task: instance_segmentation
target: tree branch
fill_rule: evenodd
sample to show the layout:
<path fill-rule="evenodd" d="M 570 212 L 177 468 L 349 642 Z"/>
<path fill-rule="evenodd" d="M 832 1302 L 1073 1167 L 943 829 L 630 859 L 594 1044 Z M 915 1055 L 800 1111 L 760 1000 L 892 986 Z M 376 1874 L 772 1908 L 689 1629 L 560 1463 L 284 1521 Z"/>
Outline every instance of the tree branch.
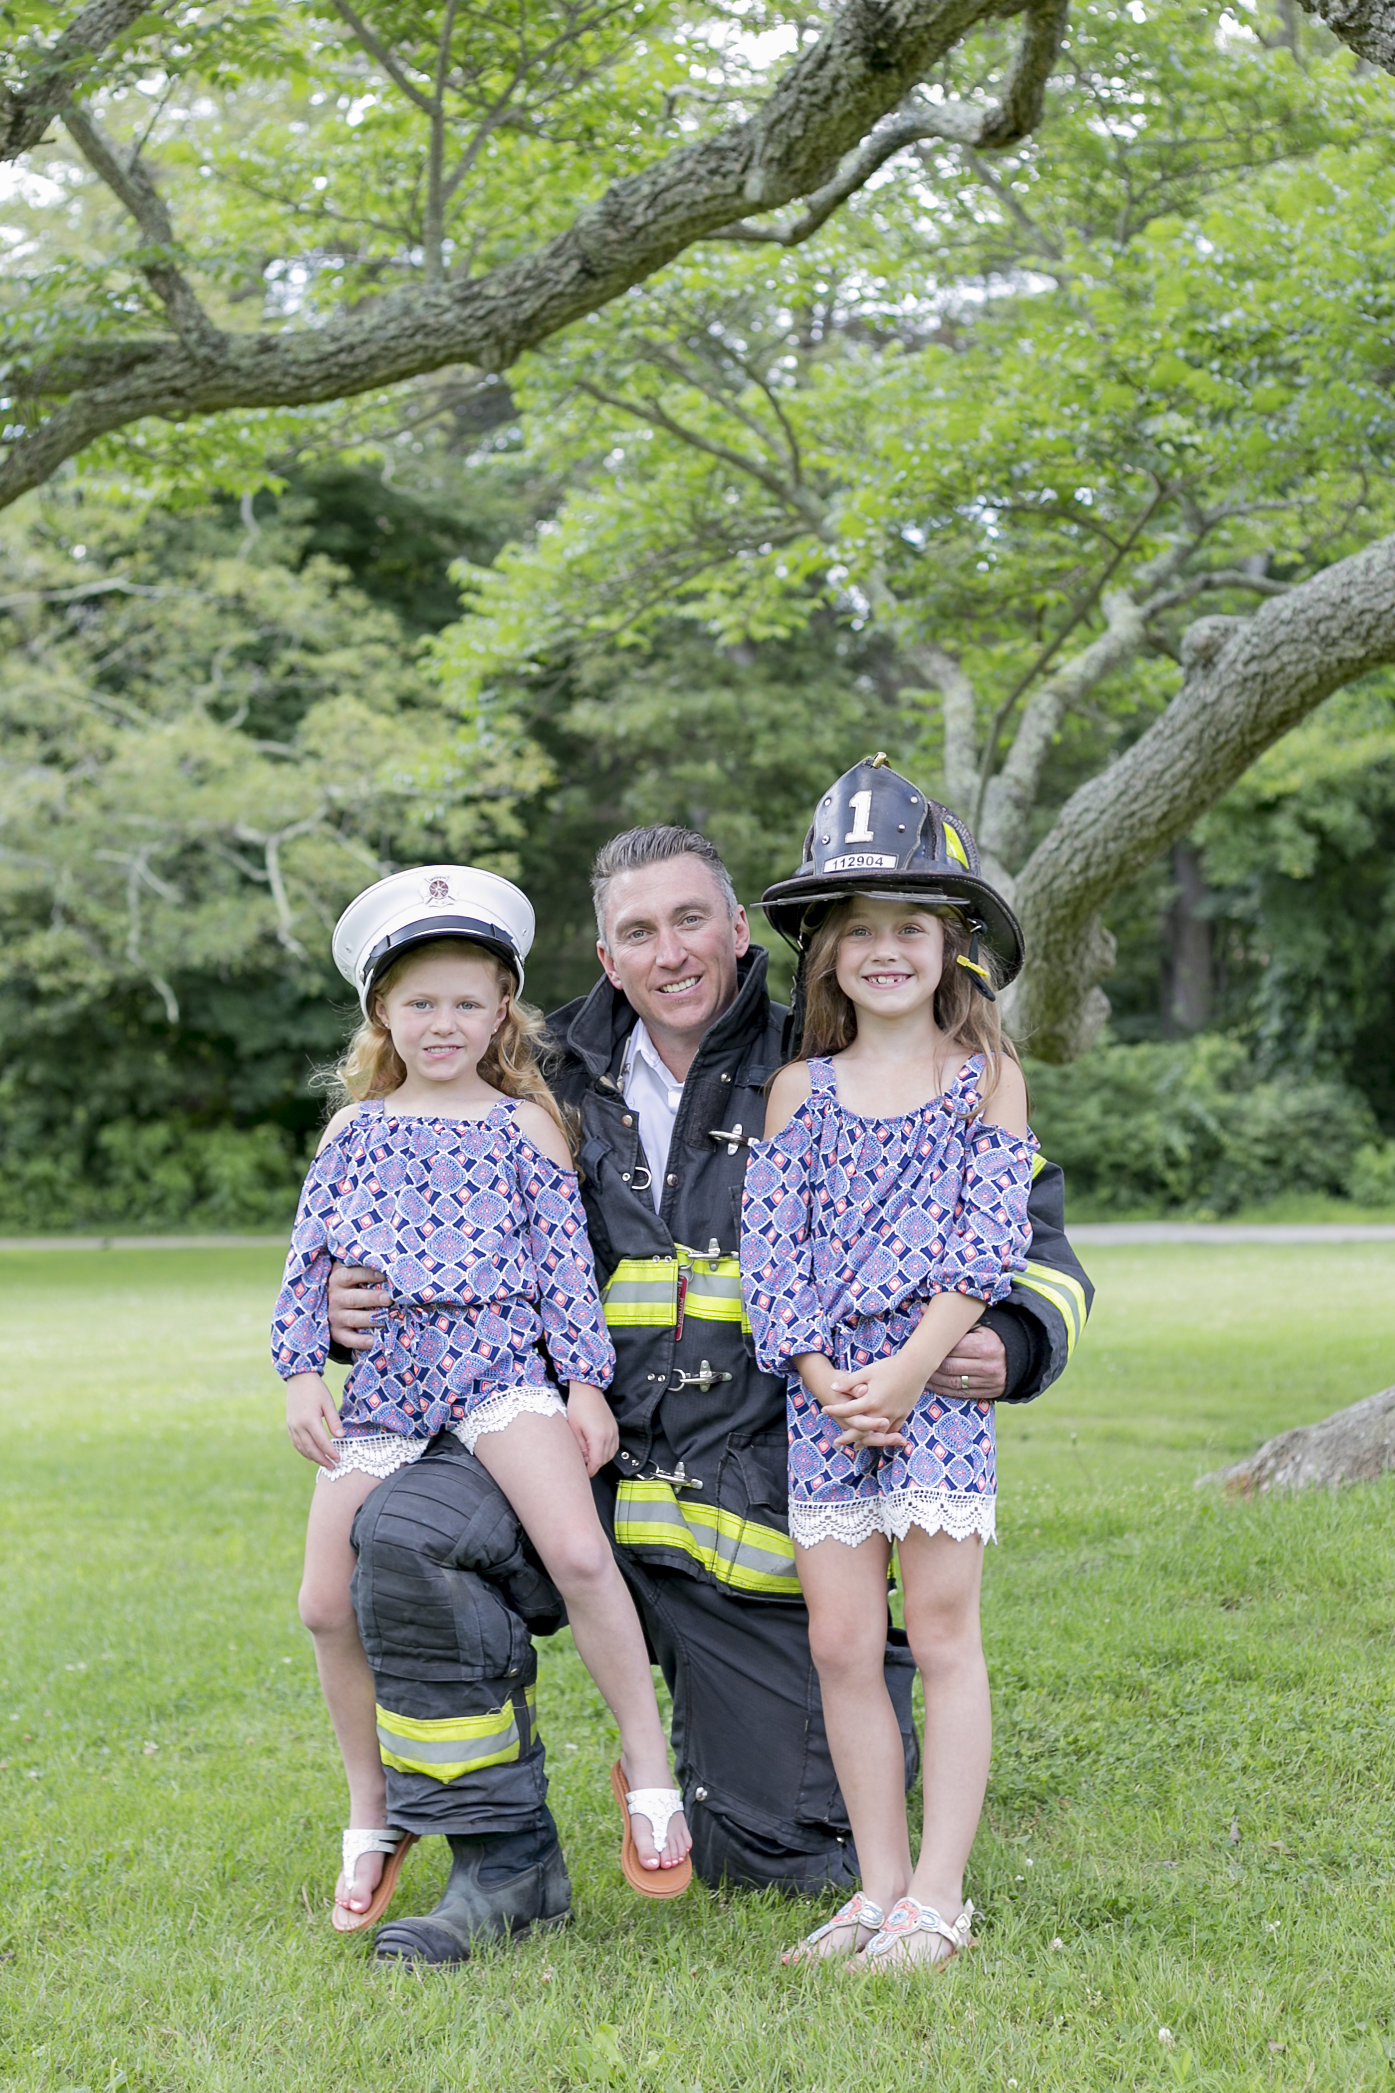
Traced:
<path fill-rule="evenodd" d="M 456 363 L 501 373 L 523 353 L 653 274 L 694 243 L 753 209 L 768 210 L 818 189 L 842 159 L 978 21 L 994 17 L 1002 0 L 846 0 L 820 38 L 789 64 L 759 111 L 706 140 L 679 148 L 637 174 L 620 179 L 541 249 L 478 277 L 396 293 L 303 331 L 223 335 L 214 354 L 176 343 L 131 371 L 74 395 L 47 420 L 12 443 L 0 471 L 0 505 L 12 502 L 97 437 L 149 415 L 175 420 L 237 408 L 304 406 L 380 388 Z"/>
<path fill-rule="evenodd" d="M 1395 73 L 1395 0 L 1298 0 L 1307 13 L 1319 19 L 1340 39 L 1367 61 L 1388 72 Z"/>
<path fill-rule="evenodd" d="M 1108 897 L 1179 839 L 1267 748 L 1304 719 L 1336 690 L 1395 659 L 1395 539 L 1392 535 L 1263 604 L 1249 618 L 1206 617 L 1190 626 L 1182 639 L 1183 683 L 1167 710 L 1121 758 L 1077 790 L 1017 878 L 1015 902 L 1026 932 L 1028 962 L 1013 997 L 1013 1022 L 1033 1052 L 1049 1060 L 1066 1061 L 1090 1046 L 1109 1010 L 1098 983 L 1112 962 L 1112 942 L 1098 915 Z"/>
<path fill-rule="evenodd" d="M 399 90 L 421 111 L 429 116 L 434 112 L 431 96 L 416 86 L 389 49 L 378 37 L 347 0 L 332 0 L 335 10 L 367 52 L 379 63 Z"/>
<path fill-rule="evenodd" d="M 225 339 L 205 312 L 185 277 L 169 258 L 178 246 L 168 208 L 138 155 L 126 156 L 83 109 L 69 102 L 62 111 L 64 124 L 89 165 L 133 217 L 149 248 L 158 251 L 139 266 L 161 301 L 180 339 L 192 354 L 203 357 L 216 356 Z"/>
<path fill-rule="evenodd" d="M 958 660 L 934 641 L 909 644 L 904 650 L 906 659 L 940 695 L 944 737 L 943 770 L 947 802 L 956 809 L 970 807 L 976 795 L 978 763 L 975 691 Z"/>
<path fill-rule="evenodd" d="M 77 89 L 103 52 L 142 16 L 159 12 L 158 0 L 89 0 L 56 43 L 40 56 L 27 81 L 13 87 L 0 86 L 0 163 L 13 160 L 40 143 L 47 125 Z"/>
<path fill-rule="evenodd" d="M 1160 487 L 1084 595 L 1077 600 L 1063 626 L 1042 649 L 999 706 L 985 738 L 977 788 L 969 817 L 976 831 L 983 821 L 1000 737 L 1019 699 L 1055 657 L 1070 635 L 1091 612 L 1115 572 L 1152 517 L 1163 497 L 1164 490 Z"/>
<path fill-rule="evenodd" d="M 1040 122 L 1046 82 L 1055 63 L 1066 24 L 1069 0 L 1038 0 L 1026 8 L 1026 23 L 999 102 L 988 106 L 961 102 L 928 104 L 916 98 L 848 155 L 833 178 L 813 194 L 806 211 L 786 227 L 768 228 L 741 221 L 720 229 L 714 236 L 729 241 L 761 242 L 793 247 L 812 237 L 843 202 L 863 188 L 888 160 L 911 144 L 935 139 L 983 150 L 1002 149 L 1020 141 Z"/>

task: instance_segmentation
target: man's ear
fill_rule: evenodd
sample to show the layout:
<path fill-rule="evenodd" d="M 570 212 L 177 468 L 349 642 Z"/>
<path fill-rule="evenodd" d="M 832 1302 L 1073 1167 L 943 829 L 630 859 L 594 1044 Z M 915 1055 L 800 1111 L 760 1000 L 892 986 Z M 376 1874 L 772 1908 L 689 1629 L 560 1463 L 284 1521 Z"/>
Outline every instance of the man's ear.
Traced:
<path fill-rule="evenodd" d="M 738 905 L 732 919 L 735 952 L 738 958 L 745 955 L 751 945 L 751 937 L 748 919 L 744 908 Z"/>
<path fill-rule="evenodd" d="M 607 945 L 599 939 L 596 947 L 598 960 L 610 984 L 618 990 L 623 988 L 621 978 L 615 968 Z"/>

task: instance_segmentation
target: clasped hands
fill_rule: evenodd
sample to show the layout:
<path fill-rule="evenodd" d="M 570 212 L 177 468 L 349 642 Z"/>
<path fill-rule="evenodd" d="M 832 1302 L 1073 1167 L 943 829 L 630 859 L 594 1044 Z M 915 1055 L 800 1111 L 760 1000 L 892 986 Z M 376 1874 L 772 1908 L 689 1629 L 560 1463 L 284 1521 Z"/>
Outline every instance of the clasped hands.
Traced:
<path fill-rule="evenodd" d="M 963 1297 L 947 1296 L 935 1320 L 951 1324 L 951 1342 L 943 1357 L 936 1362 L 929 1332 L 921 1325 L 903 1351 L 842 1374 L 824 1354 L 805 1354 L 793 1362 L 812 1398 L 841 1429 L 837 1446 L 855 1451 L 866 1447 L 905 1448 L 909 1441 L 902 1427 L 926 1386 L 937 1394 L 975 1402 L 999 1400 L 1006 1389 L 1006 1353 L 1001 1339 L 992 1329 L 972 1326 L 953 1337 L 952 1325 L 967 1314 L 981 1313 L 981 1304 L 964 1303 Z"/>

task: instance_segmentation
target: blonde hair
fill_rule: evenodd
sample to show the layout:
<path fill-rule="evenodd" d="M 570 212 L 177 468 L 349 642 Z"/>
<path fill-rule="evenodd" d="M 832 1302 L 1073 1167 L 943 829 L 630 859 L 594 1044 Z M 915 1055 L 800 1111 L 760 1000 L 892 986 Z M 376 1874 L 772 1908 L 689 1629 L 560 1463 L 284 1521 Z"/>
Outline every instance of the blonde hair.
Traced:
<path fill-rule="evenodd" d="M 509 1097 L 532 1102 L 546 1112 L 574 1150 L 573 1132 L 547 1083 L 545 1069 L 553 1057 L 542 1013 L 516 996 L 512 970 L 499 955 L 465 937 L 444 937 L 409 949 L 388 967 L 373 986 L 368 1016 L 358 1025 L 332 1075 L 341 1104 L 388 1096 L 405 1082 L 407 1072 L 381 1014 L 381 1001 L 413 966 L 424 959 L 447 956 L 473 959 L 491 968 L 501 993 L 509 997 L 506 1013 L 477 1067 L 480 1078 Z"/>
<path fill-rule="evenodd" d="M 1003 1031 L 996 1003 L 986 1000 L 973 985 L 973 977 L 957 960 L 969 957 L 973 927 L 959 909 L 937 906 L 918 911 L 938 917 L 944 928 L 944 964 L 933 1002 L 934 1021 L 946 1038 L 969 1054 L 982 1054 L 986 1066 L 980 1087 L 980 1112 L 997 1088 L 1002 1058 L 1018 1061 L 1016 1050 Z M 805 1010 L 799 1057 L 807 1061 L 843 1051 L 857 1036 L 857 1010 L 836 980 L 837 949 L 857 897 L 836 903 L 810 938 L 803 964 Z M 998 986 L 993 957 L 981 941 L 976 963 L 989 968 L 991 986 Z"/>

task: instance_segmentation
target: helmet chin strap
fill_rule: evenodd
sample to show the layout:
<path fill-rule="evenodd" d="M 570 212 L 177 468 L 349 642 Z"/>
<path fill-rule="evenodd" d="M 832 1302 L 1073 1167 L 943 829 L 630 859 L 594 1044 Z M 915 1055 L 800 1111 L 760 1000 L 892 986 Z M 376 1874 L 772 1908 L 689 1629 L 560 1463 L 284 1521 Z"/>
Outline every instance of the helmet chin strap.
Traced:
<path fill-rule="evenodd" d="M 979 927 L 975 925 L 971 929 L 970 949 L 967 955 L 959 954 L 956 958 L 957 965 L 968 972 L 974 987 L 980 995 L 990 1002 L 996 1002 L 996 997 L 988 970 L 979 960 Z"/>

